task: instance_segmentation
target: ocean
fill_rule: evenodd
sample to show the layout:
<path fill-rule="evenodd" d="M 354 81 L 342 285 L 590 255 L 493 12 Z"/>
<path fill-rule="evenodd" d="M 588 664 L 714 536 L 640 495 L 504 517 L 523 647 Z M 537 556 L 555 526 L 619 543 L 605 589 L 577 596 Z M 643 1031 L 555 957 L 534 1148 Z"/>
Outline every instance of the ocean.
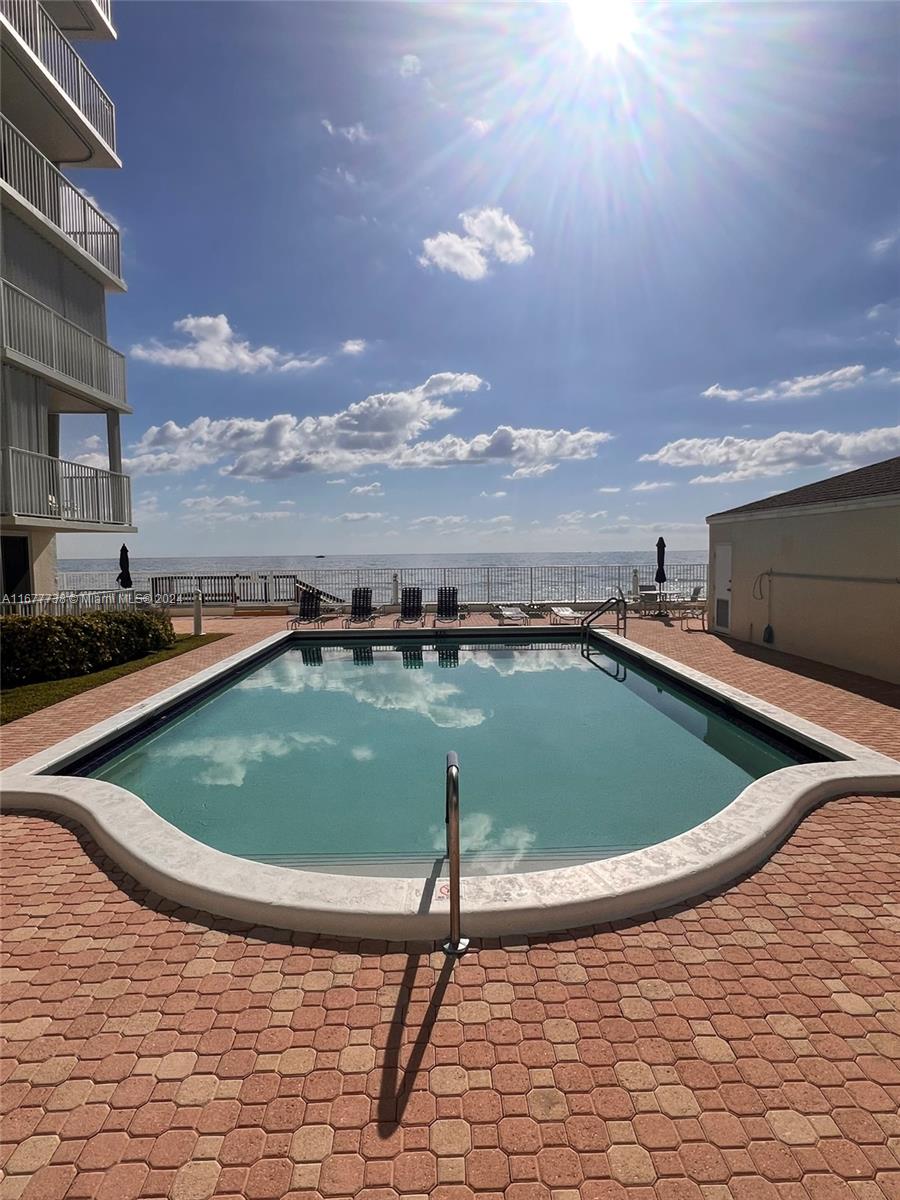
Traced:
<path fill-rule="evenodd" d="M 645 566 L 656 562 L 655 550 L 618 550 L 606 552 L 563 553 L 502 553 L 391 555 L 266 556 L 200 556 L 131 558 L 132 573 L 152 575 L 235 574 L 319 569 L 496 566 Z M 118 558 L 59 558 L 58 569 L 62 572 L 118 572 Z M 667 551 L 665 560 L 672 565 L 706 563 L 708 556 L 705 550 Z"/>

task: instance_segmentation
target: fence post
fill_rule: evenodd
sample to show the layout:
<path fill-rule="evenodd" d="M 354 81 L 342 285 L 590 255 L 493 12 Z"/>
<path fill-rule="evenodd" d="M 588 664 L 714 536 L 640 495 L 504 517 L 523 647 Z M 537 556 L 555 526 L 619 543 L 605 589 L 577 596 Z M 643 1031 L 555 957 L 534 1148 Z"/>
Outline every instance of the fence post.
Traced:
<path fill-rule="evenodd" d="M 194 596 L 193 625 L 193 633 L 196 638 L 202 635 L 202 594 L 198 589 Z"/>
<path fill-rule="evenodd" d="M 489 606 L 492 602 L 492 591 L 491 587 L 492 575 L 492 570 L 489 565 L 486 569 L 486 602 Z"/>

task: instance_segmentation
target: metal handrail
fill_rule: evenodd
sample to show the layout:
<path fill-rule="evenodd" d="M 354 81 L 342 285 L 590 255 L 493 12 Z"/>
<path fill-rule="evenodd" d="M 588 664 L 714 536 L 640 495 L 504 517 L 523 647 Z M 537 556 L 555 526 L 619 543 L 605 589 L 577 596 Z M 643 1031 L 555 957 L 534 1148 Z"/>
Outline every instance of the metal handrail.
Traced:
<path fill-rule="evenodd" d="M 449 865 L 450 938 L 443 943 L 443 951 L 449 956 L 461 956 L 468 948 L 470 939 L 460 936 L 460 846 L 459 823 L 459 760 L 456 752 L 448 752 L 446 762 L 446 797 L 445 820 L 447 828 L 447 854 Z"/>
<path fill-rule="evenodd" d="M 591 628 L 591 624 L 595 619 L 614 608 L 616 613 L 616 632 L 627 638 L 627 602 L 620 588 L 617 596 L 610 597 L 582 618 L 580 624 L 582 645 L 586 644 Z"/>

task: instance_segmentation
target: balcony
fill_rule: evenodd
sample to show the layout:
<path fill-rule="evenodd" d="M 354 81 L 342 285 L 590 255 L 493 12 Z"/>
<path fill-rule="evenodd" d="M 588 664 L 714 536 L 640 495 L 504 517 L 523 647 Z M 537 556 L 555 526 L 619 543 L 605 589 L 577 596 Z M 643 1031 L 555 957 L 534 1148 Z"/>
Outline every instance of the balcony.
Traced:
<path fill-rule="evenodd" d="M 70 531 L 102 531 L 108 527 L 124 531 L 131 529 L 131 507 L 130 480 L 128 476 L 14 447 L 5 447 L 3 451 L 2 513 L 15 526 L 64 529 Z"/>
<path fill-rule="evenodd" d="M 2 281 L 2 354 L 4 360 L 37 374 L 60 391 L 80 398 L 109 411 L 127 412 L 124 356 L 104 342 L 6 281 Z"/>
<path fill-rule="evenodd" d="M 112 101 L 45 9 L 37 0 L 0 0 L 0 38 L 3 48 L 1 108 L 13 123 L 54 162 L 91 166 L 120 167 L 121 163 L 116 154 L 115 111 Z"/>
<path fill-rule="evenodd" d="M 114 224 L 94 205 L 9 121 L 0 113 L 0 184 L 7 201 L 20 217 L 64 252 L 71 255 L 73 242 L 79 252 L 78 262 L 109 289 L 126 290 L 121 275 L 120 233 Z"/>
<path fill-rule="evenodd" d="M 99 40 L 115 40 L 117 35 L 111 19 L 111 0 L 43 0 L 43 4 L 56 24 L 70 39 Z"/>

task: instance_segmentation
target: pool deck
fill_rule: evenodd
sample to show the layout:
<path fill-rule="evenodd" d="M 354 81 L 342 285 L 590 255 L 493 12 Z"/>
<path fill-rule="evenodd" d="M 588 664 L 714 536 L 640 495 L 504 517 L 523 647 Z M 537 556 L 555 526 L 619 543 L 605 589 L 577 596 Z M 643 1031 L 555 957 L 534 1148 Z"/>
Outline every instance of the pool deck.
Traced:
<path fill-rule="evenodd" d="M 811 814 L 763 867 L 724 892 L 680 909 L 598 929 L 482 943 L 450 971 L 431 945 L 346 942 L 246 927 L 186 910 L 151 896 L 104 856 L 77 826 L 35 815 L 3 816 L 5 1065 L 1 1200 L 183 1200 L 321 1197 L 550 1200 L 897 1200 L 900 1194 L 900 812 L 897 799 L 858 796 L 830 802 Z M 634 620 L 630 638 L 887 754 L 900 757 L 900 688 L 650 620 Z M 32 715 L 4 729 L 4 763 L 16 762 L 284 628 L 279 618 L 209 619 L 205 626 L 233 636 Z"/>

